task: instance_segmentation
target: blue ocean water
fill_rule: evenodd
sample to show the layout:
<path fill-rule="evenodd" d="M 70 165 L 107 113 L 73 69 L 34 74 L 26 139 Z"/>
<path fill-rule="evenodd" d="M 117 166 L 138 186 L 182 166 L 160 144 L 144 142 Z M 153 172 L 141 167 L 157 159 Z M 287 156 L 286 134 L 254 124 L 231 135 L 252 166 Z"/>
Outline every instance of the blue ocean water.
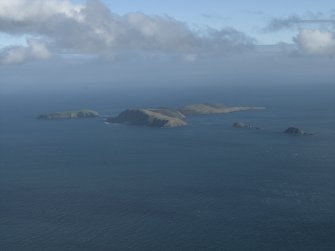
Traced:
<path fill-rule="evenodd" d="M 302 90 L 298 88 L 294 90 L 238 90 L 189 93 L 185 91 L 171 99 L 173 92 L 160 98 L 157 94 L 128 95 L 126 99 L 116 93 L 111 99 L 101 93 L 101 98 L 81 94 L 77 98 L 27 95 L 2 97 L 0 115 L 0 250 L 227 250 L 328 250 L 335 250 L 335 144 L 334 87 Z M 184 128 L 166 129 L 104 124 L 102 119 L 73 120 L 69 121 L 36 121 L 35 116 L 41 112 L 90 107 L 104 114 L 114 114 L 130 106 L 156 106 L 167 105 L 176 106 L 199 101 L 227 102 L 231 105 L 264 105 L 268 109 L 264 111 L 235 113 L 215 116 L 193 117 L 188 119 L 190 125 Z M 316 134 L 309 137 L 298 137 L 285 135 L 281 132 L 289 126 L 297 126 Z M 243 130 L 232 128 L 232 124 L 237 121 L 247 122 L 263 128 L 262 130 Z"/>

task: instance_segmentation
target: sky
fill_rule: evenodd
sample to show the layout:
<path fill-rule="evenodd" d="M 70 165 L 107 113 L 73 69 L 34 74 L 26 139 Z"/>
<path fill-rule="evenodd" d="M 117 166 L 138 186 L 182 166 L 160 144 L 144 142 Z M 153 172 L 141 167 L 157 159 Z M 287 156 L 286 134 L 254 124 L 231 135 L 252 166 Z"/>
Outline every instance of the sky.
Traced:
<path fill-rule="evenodd" d="M 312 74 L 329 80 L 334 76 L 335 62 L 335 2 L 330 0 L 267 1 L 263 0 L 252 1 L 242 0 L 229 1 L 215 0 L 200 1 L 118 0 L 10 0 L 0 0 L 0 79 L 2 83 L 23 82 L 33 76 L 43 68 L 45 72 L 51 72 L 66 76 L 79 82 L 86 79 L 85 72 L 97 73 L 102 81 L 111 81 L 122 73 L 129 78 L 128 70 L 145 78 L 149 77 L 137 70 L 139 64 L 145 70 L 155 67 L 156 72 L 169 72 L 176 65 L 193 75 L 195 68 L 205 76 L 215 75 L 219 76 L 221 72 L 228 72 L 232 69 L 241 69 L 235 73 L 248 72 L 251 64 L 255 76 L 275 72 L 279 74 L 294 75 L 293 69 L 300 69 L 301 79 L 305 75 Z M 66 74 L 61 74 L 69 68 L 74 69 Z M 78 69 L 85 71 L 78 77 Z M 115 74 L 110 75 L 111 68 L 115 69 Z M 106 71 L 95 70 L 100 67 Z M 23 74 L 26 78 L 20 78 Z"/>
<path fill-rule="evenodd" d="M 139 1 L 135 0 L 102 0 L 101 2 L 113 12 L 120 14 L 125 14 L 139 11 L 146 14 L 153 15 L 168 15 L 186 23 L 193 27 L 212 27 L 218 29 L 231 26 L 251 35 L 256 39 L 258 44 L 274 44 L 280 42 L 291 43 L 294 36 L 294 30 L 282 30 L 276 33 L 264 32 L 264 27 L 273 19 L 294 16 L 299 16 L 307 18 L 314 15 L 314 17 L 332 17 L 334 20 L 335 5 L 333 1 L 329 0 L 322 0 L 318 1 L 312 0 L 298 0 L 268 1 L 264 0 L 252 1 L 243 0 L 229 1 L 212 0 L 202 1 L 179 1 L 175 0 L 165 1 L 143 0 Z M 25 39 L 21 37 L 15 37 L 9 36 L 5 33 L 0 34 L 0 46 L 2 47 L 13 44 L 20 44 L 24 43 Z M 82 0 L 73 0 L 72 3 L 84 5 L 86 1 Z M 1 0 L 0 2 L 11 2 L 7 0 Z M 33 0 L 27 2 L 37 2 Z"/>

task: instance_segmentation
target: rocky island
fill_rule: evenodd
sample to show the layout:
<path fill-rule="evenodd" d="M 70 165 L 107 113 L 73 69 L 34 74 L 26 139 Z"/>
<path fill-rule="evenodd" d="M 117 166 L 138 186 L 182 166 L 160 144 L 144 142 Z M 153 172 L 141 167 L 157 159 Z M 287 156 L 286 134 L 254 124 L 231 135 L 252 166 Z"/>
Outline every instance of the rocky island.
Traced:
<path fill-rule="evenodd" d="M 116 117 L 110 117 L 106 119 L 106 122 L 111 123 L 119 123 L 131 125 L 142 125 L 150 127 L 169 128 L 186 126 L 187 122 L 184 120 L 185 116 L 179 112 L 168 108 L 160 108 L 158 109 L 128 109 L 122 112 Z"/>
<path fill-rule="evenodd" d="M 51 120 L 70 119 L 90 118 L 99 117 L 99 113 L 93 110 L 87 109 L 81 109 L 83 110 L 75 111 L 66 111 L 62 112 L 48 113 L 42 114 L 37 117 L 38 119 Z"/>
<path fill-rule="evenodd" d="M 119 123 L 131 125 L 141 125 L 153 127 L 169 128 L 187 126 L 186 116 L 198 115 L 202 115 L 221 114 L 233 112 L 253 110 L 257 110 L 266 109 L 263 107 L 230 107 L 220 104 L 192 104 L 179 109 L 164 108 L 151 109 L 153 108 L 137 109 L 128 109 L 122 112 L 116 117 L 108 117 L 105 122 L 112 123 Z"/>
<path fill-rule="evenodd" d="M 308 133 L 303 131 L 302 129 L 294 127 L 290 127 L 288 128 L 283 132 L 290 135 L 294 135 L 303 136 L 313 135 L 312 133 Z"/>
<path fill-rule="evenodd" d="M 197 115 L 206 115 L 221 114 L 235 112 L 253 110 L 262 110 L 266 108 L 264 107 L 229 107 L 222 104 L 192 104 L 179 109 L 179 110 L 183 115 L 187 116 L 192 115 L 190 116 Z"/>
<path fill-rule="evenodd" d="M 256 127 L 250 124 L 241 122 L 235 122 L 233 125 L 234 128 L 240 128 L 255 129 L 261 129 L 258 127 Z"/>

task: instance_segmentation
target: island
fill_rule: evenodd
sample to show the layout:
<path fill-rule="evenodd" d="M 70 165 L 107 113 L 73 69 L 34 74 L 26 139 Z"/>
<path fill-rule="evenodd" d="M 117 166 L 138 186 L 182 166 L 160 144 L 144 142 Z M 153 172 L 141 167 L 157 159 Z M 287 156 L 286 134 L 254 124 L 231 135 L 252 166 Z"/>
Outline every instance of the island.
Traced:
<path fill-rule="evenodd" d="M 203 115 L 223 114 L 227 113 L 243 111 L 256 110 L 262 110 L 266 108 L 264 107 L 229 107 L 225 105 L 221 104 L 211 104 L 208 103 L 204 104 L 195 104 L 189 105 L 179 109 L 178 111 L 182 113 L 182 114 L 186 116 Z"/>
<path fill-rule="evenodd" d="M 117 123 L 131 125 L 142 125 L 152 127 L 167 128 L 182 127 L 187 125 L 186 116 L 201 115 L 208 115 L 221 114 L 233 112 L 253 110 L 259 110 L 266 109 L 263 107 L 230 107 L 220 104 L 192 104 L 178 109 L 174 109 L 166 107 L 156 108 L 158 109 L 148 108 L 138 108 L 128 109 L 122 112 L 118 115 L 114 117 L 108 117 L 106 120 L 107 123 Z"/>
<path fill-rule="evenodd" d="M 108 117 L 105 122 L 112 123 L 120 123 L 130 125 L 141 125 L 150 127 L 169 128 L 180 127 L 188 125 L 185 120 L 185 116 L 178 111 L 172 109 L 166 108 L 159 108 L 157 109 L 128 109 L 122 112 L 116 117 Z"/>
<path fill-rule="evenodd" d="M 37 117 L 38 119 L 51 120 L 69 119 L 73 119 L 90 118 L 99 117 L 99 113 L 93 110 L 87 109 L 81 109 L 83 110 L 75 111 L 66 111 L 60 112 L 48 113 L 42 114 Z"/>
<path fill-rule="evenodd" d="M 302 129 L 294 127 L 290 127 L 288 128 L 283 132 L 290 135 L 305 136 L 313 135 L 312 133 L 308 133 L 303 131 Z"/>

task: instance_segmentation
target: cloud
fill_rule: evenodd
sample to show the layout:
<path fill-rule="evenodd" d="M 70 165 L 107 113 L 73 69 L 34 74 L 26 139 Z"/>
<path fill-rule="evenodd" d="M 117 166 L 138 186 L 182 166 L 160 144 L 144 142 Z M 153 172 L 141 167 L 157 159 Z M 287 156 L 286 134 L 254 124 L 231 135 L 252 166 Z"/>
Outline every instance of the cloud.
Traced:
<path fill-rule="evenodd" d="M 323 31 L 316 29 L 304 29 L 299 32 L 299 33 L 295 40 L 301 49 L 305 52 L 312 55 L 335 55 L 335 39 L 334 34 L 328 31 Z"/>
<path fill-rule="evenodd" d="M 75 4 L 65 0 L 16 0 L 6 1 L 0 0 L 0 32 L 15 35 L 27 34 L 31 36 L 35 36 L 45 43 L 50 50 L 55 53 L 96 54 L 106 58 L 111 58 L 128 54 L 179 56 L 187 61 L 192 61 L 199 57 L 211 54 L 224 55 L 233 52 L 238 52 L 252 48 L 253 44 L 253 39 L 232 28 L 217 30 L 209 29 L 201 31 L 194 31 L 186 24 L 168 16 L 152 16 L 137 12 L 120 15 L 113 13 L 97 0 L 88 0 L 85 5 Z M 16 48 L 17 54 L 26 54 L 18 51 L 29 50 L 28 48 Z"/>
<path fill-rule="evenodd" d="M 43 59 L 47 59 L 49 58 L 51 54 L 44 43 L 40 41 L 36 40 L 29 39 L 27 42 L 27 46 L 18 46 L 5 48 L 4 50 L 0 52 L 0 63 L 7 64 L 12 64 L 21 63 L 26 61 Z"/>
<path fill-rule="evenodd" d="M 201 14 L 202 17 L 206 19 L 219 20 L 223 21 L 227 21 L 228 19 L 228 18 L 223 16 L 219 14 L 208 13 L 205 13 Z"/>
<path fill-rule="evenodd" d="M 75 5 L 66 0 L 50 0 L 46 1 L 40 0 L 13 0 L 9 1 L 5 0 L 0 0 L 0 28 L 5 31 L 12 32 L 18 32 L 21 30 L 29 29 L 29 26 L 38 26 L 53 17 L 59 16 L 63 16 L 65 18 L 71 18 L 79 20 L 80 16 L 79 14 L 83 7 L 82 5 Z"/>
<path fill-rule="evenodd" d="M 322 14 L 316 14 L 310 13 L 304 18 L 297 15 L 292 15 L 286 18 L 273 18 L 269 23 L 264 29 L 264 31 L 269 32 L 278 31 L 287 29 L 291 29 L 300 28 L 306 25 L 327 25 L 330 27 L 335 27 L 335 14 L 330 16 L 326 17 Z"/>
<path fill-rule="evenodd" d="M 300 52 L 310 55 L 327 56 L 331 56 L 335 54 L 335 13 L 328 16 L 326 16 L 322 13 L 307 13 L 304 18 L 297 15 L 293 15 L 286 18 L 274 18 L 264 29 L 264 31 L 271 32 L 283 30 L 288 29 L 293 29 L 297 30 L 298 34 L 293 38 L 293 40 L 300 50 Z"/>

